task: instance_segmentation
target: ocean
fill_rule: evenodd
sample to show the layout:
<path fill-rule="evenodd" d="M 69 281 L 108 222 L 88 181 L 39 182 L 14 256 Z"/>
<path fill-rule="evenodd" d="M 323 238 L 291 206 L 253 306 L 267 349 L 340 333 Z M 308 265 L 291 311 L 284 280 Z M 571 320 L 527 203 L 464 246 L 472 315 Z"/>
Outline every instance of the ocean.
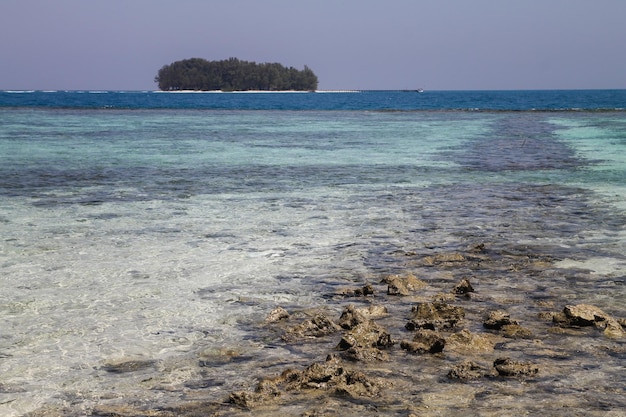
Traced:
<path fill-rule="evenodd" d="M 617 415 L 626 408 L 625 338 L 608 338 L 595 329 L 562 329 L 549 320 L 537 319 L 567 305 L 590 304 L 619 319 L 626 315 L 626 90 L 578 91 L 361 91 L 298 93 L 0 91 L 0 414 L 4 416 L 101 415 L 140 415 L 128 407 L 153 415 L 201 401 L 215 405 L 214 415 L 237 415 L 243 411 L 224 405 L 231 391 L 253 390 L 258 379 L 325 359 L 327 352 L 319 347 L 336 341 L 287 343 L 263 323 L 266 316 L 278 305 L 300 319 L 321 310 L 337 319 L 345 305 L 344 289 L 373 284 L 380 295 L 347 300 L 354 304 L 392 303 L 379 282 L 390 274 L 413 273 L 429 287 L 394 304 L 402 324 L 414 304 L 451 289 L 462 277 L 470 277 L 479 298 L 453 301 L 477 318 L 494 309 L 506 310 L 532 331 L 532 338 L 504 338 L 480 358 L 487 362 L 502 354 L 539 364 L 541 373 L 531 381 L 490 377 L 469 384 L 449 383 L 445 371 L 459 358 L 452 353 L 426 361 L 393 347 L 390 363 L 358 364 L 380 377 L 385 367 L 400 378 L 390 393 L 371 400 L 330 395 L 330 404 L 348 404 L 345 415 L 416 414 L 504 415 L 545 410 L 572 415 Z M 267 414 L 302 415 L 319 405 L 319 400 L 290 402 L 288 394 Z M 480 246 L 482 262 L 428 265 L 424 260 L 452 254 L 465 256 Z M 488 330 L 468 320 L 467 329 L 478 334 Z M 390 331 L 397 340 L 409 337 L 405 328 Z M 452 405 L 443 400 L 455 397 L 467 400 Z"/>

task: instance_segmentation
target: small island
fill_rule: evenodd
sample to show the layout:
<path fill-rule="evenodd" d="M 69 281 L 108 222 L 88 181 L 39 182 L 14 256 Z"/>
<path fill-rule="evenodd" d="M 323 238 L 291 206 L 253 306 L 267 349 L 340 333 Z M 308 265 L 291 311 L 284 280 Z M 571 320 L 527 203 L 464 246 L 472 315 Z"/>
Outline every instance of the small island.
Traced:
<path fill-rule="evenodd" d="M 252 90 L 269 91 L 316 91 L 318 83 L 318 79 L 314 72 L 305 65 L 303 70 L 284 66 L 278 63 L 258 63 L 233 58 L 217 61 L 210 61 L 200 58 L 191 58 L 171 63 L 161 68 L 154 80 L 158 85 L 159 89 L 165 91 L 193 90 L 202 91 L 248 91 Z"/>

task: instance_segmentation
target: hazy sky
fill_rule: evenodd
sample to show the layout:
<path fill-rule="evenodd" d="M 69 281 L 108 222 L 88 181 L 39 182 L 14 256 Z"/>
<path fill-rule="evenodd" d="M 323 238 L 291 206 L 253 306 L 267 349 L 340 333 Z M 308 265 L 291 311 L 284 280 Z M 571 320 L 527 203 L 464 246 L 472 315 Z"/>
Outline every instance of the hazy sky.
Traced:
<path fill-rule="evenodd" d="M 319 76 L 319 89 L 398 89 L 423 87 L 427 89 L 521 89 L 626 88 L 626 0 L 0 0 L 0 89 L 107 89 L 132 90 L 157 89 L 153 80 L 159 68 L 176 60 L 194 57 L 216 60 L 232 57 L 257 62 L 276 62 L 301 69 L 306 64 Z"/>

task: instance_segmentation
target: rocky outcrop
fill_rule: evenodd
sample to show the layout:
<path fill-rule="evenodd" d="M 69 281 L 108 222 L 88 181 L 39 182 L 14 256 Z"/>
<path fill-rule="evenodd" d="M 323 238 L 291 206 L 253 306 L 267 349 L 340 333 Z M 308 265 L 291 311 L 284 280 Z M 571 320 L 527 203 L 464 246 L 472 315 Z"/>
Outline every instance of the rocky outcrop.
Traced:
<path fill-rule="evenodd" d="M 421 303 L 412 308 L 412 315 L 405 327 L 408 330 L 426 329 L 435 330 L 447 330 L 455 328 L 460 321 L 465 317 L 465 310 L 461 307 L 453 306 L 444 302 L 434 302 L 430 303 Z"/>
<path fill-rule="evenodd" d="M 579 327 L 583 327 L 592 326 L 602 331 L 607 336 L 613 338 L 621 338 L 626 336 L 626 332 L 618 320 L 609 315 L 599 308 L 595 306 L 586 304 L 580 304 L 578 305 L 566 305 L 561 313 L 557 313 L 553 314 L 553 321 L 560 326 Z"/>

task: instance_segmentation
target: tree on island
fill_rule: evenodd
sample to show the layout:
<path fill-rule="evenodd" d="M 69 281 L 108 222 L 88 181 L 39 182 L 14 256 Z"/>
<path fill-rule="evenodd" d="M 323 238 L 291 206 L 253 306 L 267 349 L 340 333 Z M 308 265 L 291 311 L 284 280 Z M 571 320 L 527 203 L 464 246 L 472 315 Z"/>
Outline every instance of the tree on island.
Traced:
<path fill-rule="evenodd" d="M 292 67 L 286 67 L 278 63 L 263 63 L 259 64 L 234 58 L 218 61 L 210 61 L 200 58 L 191 58 L 171 63 L 161 68 L 154 80 L 158 85 L 159 89 L 164 91 L 193 90 L 209 91 L 213 90 L 232 91 L 260 90 L 273 91 L 295 90 L 300 91 L 313 91 L 317 89 L 318 79 L 312 70 L 305 65 L 303 70 L 298 70 Z"/>

